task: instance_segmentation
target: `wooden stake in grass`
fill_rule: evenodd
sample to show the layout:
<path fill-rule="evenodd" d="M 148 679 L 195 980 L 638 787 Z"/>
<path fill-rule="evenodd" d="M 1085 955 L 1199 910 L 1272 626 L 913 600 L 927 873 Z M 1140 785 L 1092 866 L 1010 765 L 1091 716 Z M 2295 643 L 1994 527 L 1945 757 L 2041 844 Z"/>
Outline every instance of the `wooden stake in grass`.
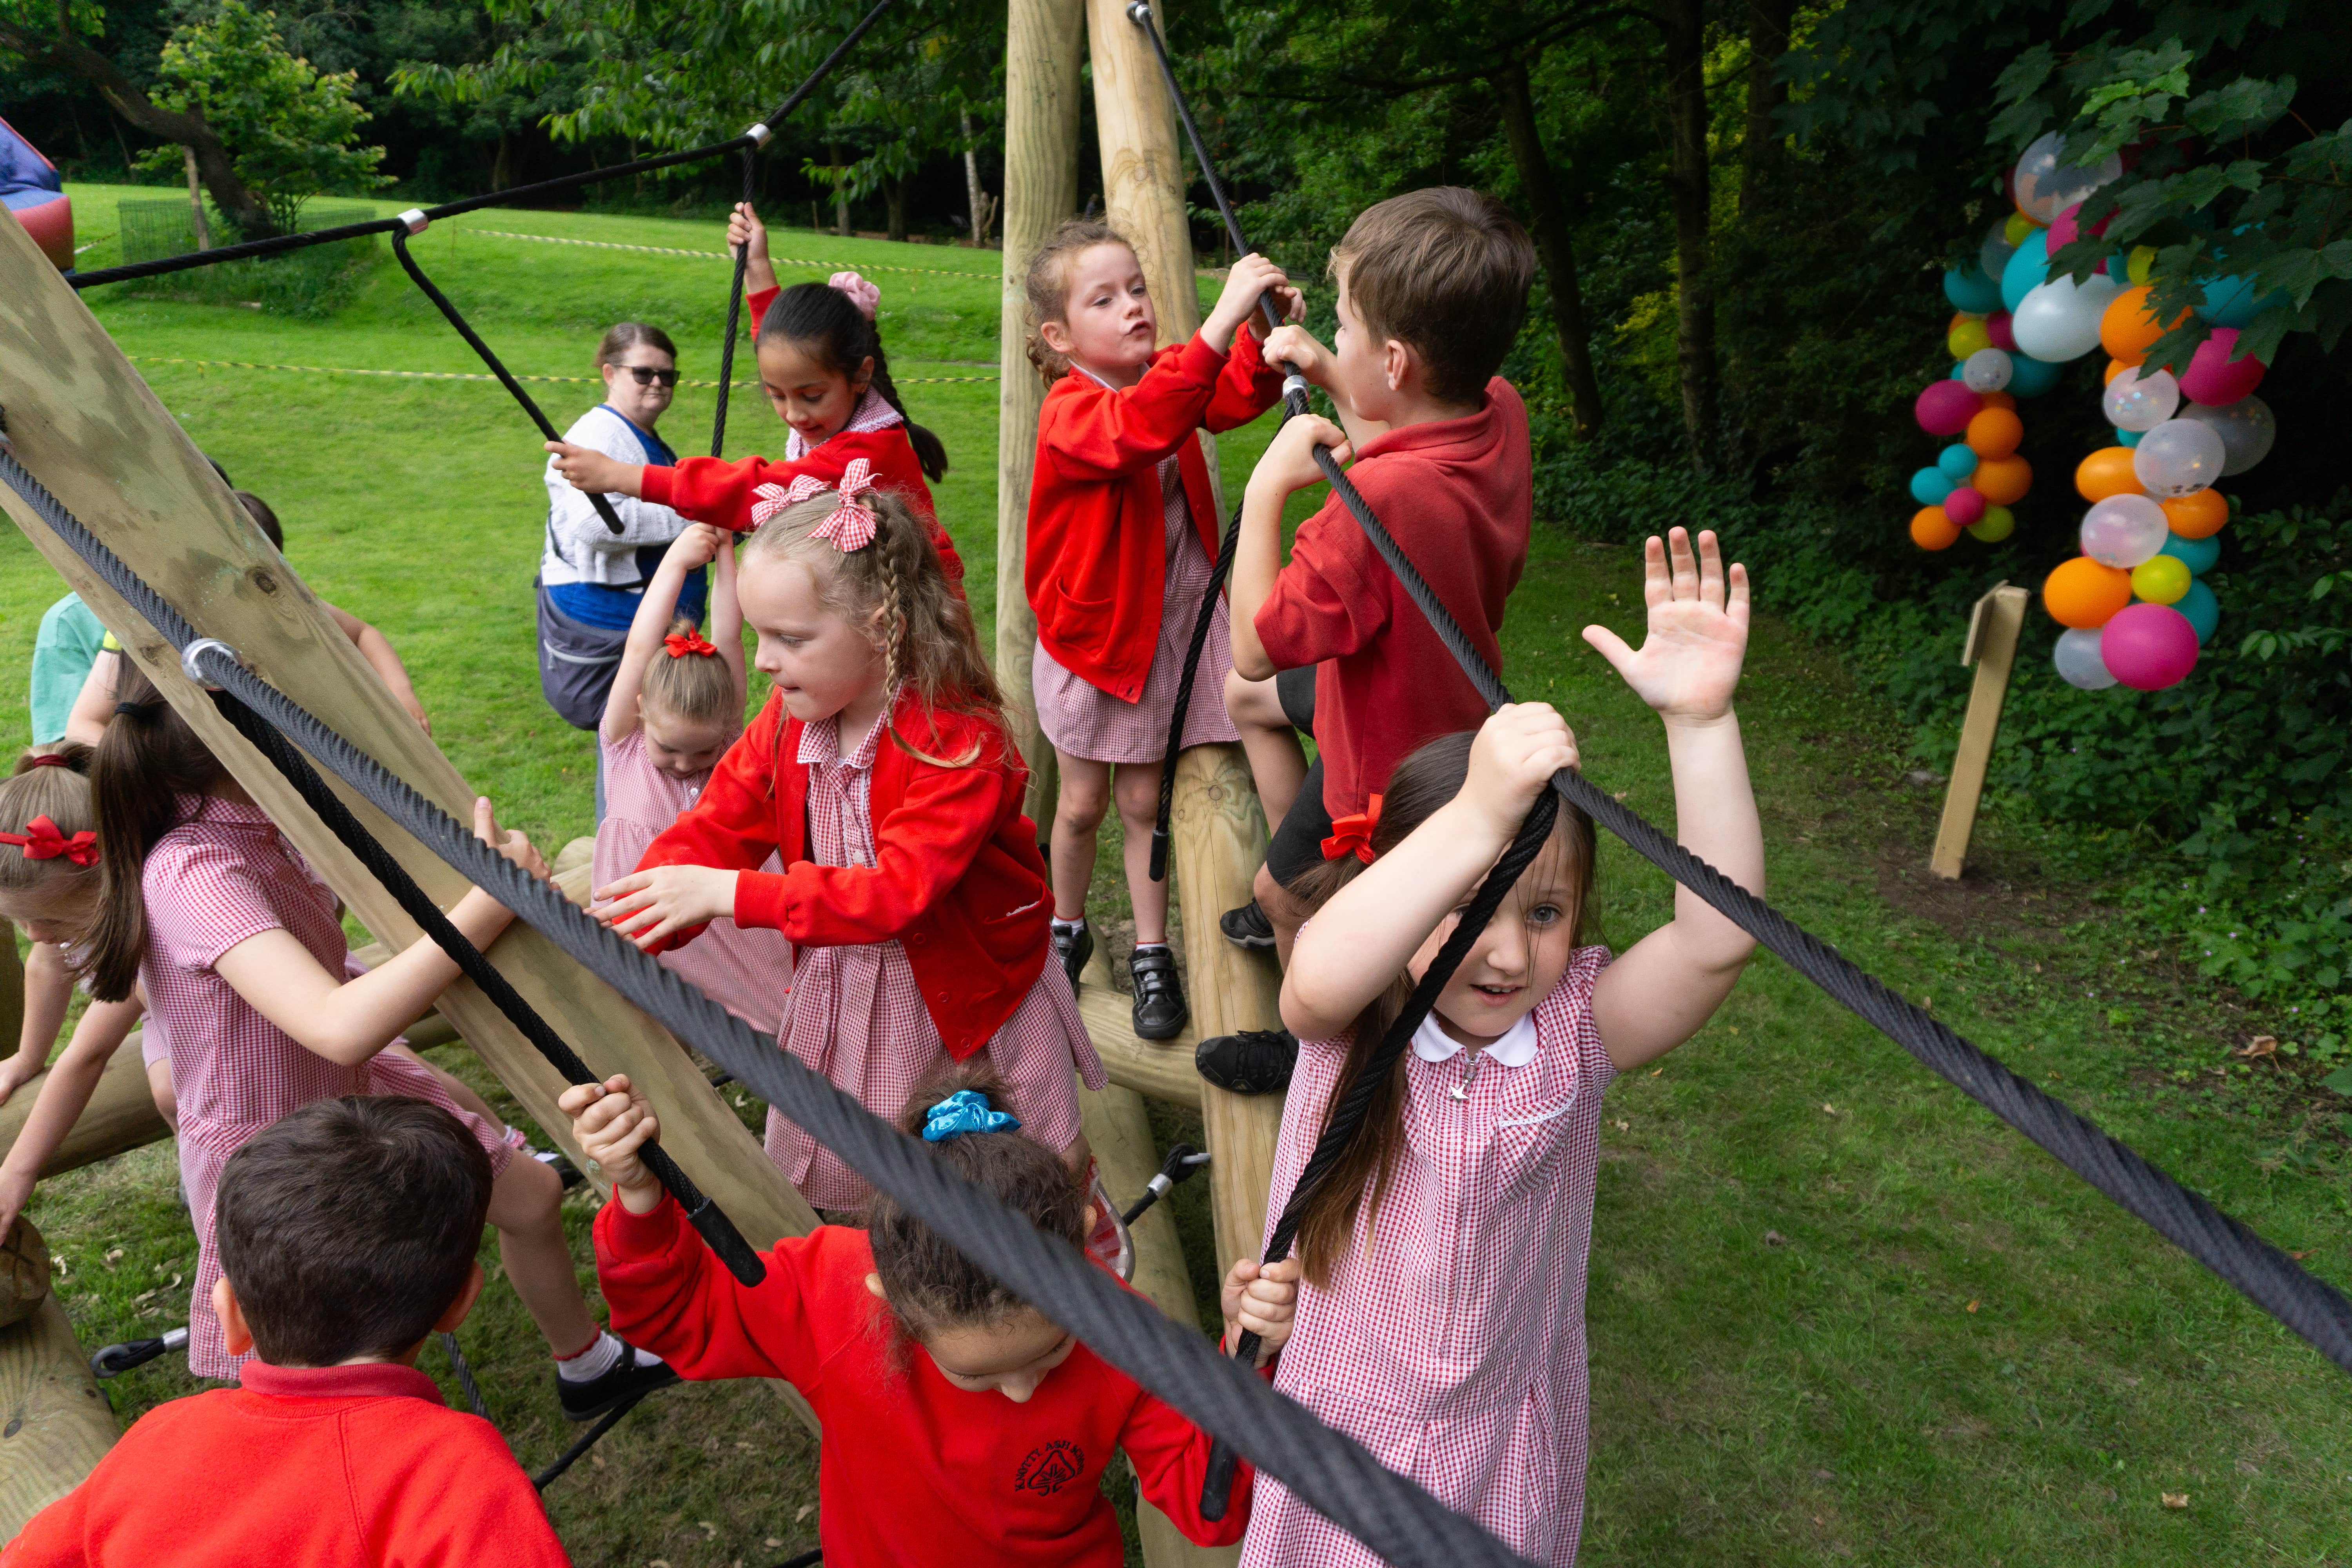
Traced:
<path fill-rule="evenodd" d="M 1938 877 L 1954 880 L 1961 876 L 1985 778 L 2010 681 L 2029 591 L 2003 583 L 1979 599 L 1972 611 L 1961 663 L 1976 665 L 1976 674 L 1931 859 L 1930 870 Z"/>

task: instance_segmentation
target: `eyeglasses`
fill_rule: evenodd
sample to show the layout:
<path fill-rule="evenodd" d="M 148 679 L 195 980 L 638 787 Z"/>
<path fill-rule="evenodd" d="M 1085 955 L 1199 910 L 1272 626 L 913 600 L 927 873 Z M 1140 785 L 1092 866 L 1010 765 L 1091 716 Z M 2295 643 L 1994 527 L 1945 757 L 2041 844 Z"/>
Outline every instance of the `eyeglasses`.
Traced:
<path fill-rule="evenodd" d="M 646 366 L 630 365 L 614 367 L 627 370 L 641 387 L 657 383 L 664 387 L 674 387 L 677 381 L 679 373 L 675 369 L 657 369 Z"/>

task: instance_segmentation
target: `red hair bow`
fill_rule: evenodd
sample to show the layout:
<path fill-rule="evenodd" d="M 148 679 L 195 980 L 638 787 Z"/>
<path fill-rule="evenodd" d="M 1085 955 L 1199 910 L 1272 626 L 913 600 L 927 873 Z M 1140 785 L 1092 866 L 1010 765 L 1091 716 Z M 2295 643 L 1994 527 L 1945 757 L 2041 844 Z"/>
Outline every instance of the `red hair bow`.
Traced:
<path fill-rule="evenodd" d="M 78 867 L 87 868 L 99 862 L 100 853 L 95 833 L 85 829 L 67 838 L 49 816 L 43 815 L 30 820 L 24 834 L 0 832 L 0 843 L 20 847 L 26 858 L 36 860 L 66 858 Z"/>
<path fill-rule="evenodd" d="M 751 510 L 751 526 L 756 529 L 782 510 L 820 493 L 837 489 L 841 504 L 811 535 L 827 541 L 846 554 L 872 542 L 879 525 L 874 510 L 856 498 L 878 488 L 867 458 L 851 458 L 836 485 L 805 473 L 794 479 L 788 488 L 762 483 L 754 492 L 761 498 Z"/>
<path fill-rule="evenodd" d="M 670 634 L 664 637 L 664 645 L 669 657 L 676 658 L 691 655 L 709 657 L 718 655 L 718 648 L 696 631 Z"/>
<path fill-rule="evenodd" d="M 1363 812 L 1342 816 L 1333 822 L 1333 835 L 1321 842 L 1322 858 L 1328 862 L 1350 853 L 1366 865 L 1373 863 L 1372 836 L 1379 825 L 1382 804 L 1382 795 L 1370 795 L 1367 809 Z"/>

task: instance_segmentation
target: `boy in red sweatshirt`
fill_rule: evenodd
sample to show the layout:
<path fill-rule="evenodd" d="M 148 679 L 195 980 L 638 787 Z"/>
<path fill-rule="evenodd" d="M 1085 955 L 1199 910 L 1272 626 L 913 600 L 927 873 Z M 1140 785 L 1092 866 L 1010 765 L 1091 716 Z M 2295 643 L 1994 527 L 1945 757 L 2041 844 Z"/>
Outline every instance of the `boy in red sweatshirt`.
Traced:
<path fill-rule="evenodd" d="M 1493 668 L 1500 668 L 1499 627 L 1529 546 L 1532 488 L 1528 416 L 1517 392 L 1496 374 L 1517 334 L 1537 259 L 1528 237 L 1498 201 L 1465 188 L 1437 186 L 1367 208 L 1332 253 L 1339 329 L 1329 350 L 1296 325 L 1276 330 L 1262 351 L 1268 363 L 1288 363 L 1330 395 L 1344 429 L 1317 416 L 1292 418 L 1271 442 L 1246 488 L 1230 595 L 1234 668 L 1226 696 L 1275 830 L 1253 902 L 1223 917 L 1226 936 L 1246 947 L 1276 947 L 1284 962 L 1307 907 L 1289 889 L 1327 858 L 1369 851 L 1370 828 L 1391 769 L 1423 742 L 1484 722 L 1485 702 L 1335 495 L 1298 528 L 1286 565 L 1281 559 L 1281 514 L 1289 495 L 1322 479 L 1312 447 L 1330 445 L 1355 485 Z M 1267 1092 L 1286 1086 L 1297 1042 L 1277 1030 L 1204 1039 L 1195 1054 L 1202 1077 L 1237 1092 Z M 1314 736 L 1319 754 L 1310 769 L 1294 730 Z"/>
<path fill-rule="evenodd" d="M 415 1099 L 344 1097 L 307 1105 L 249 1141 L 226 1163 L 215 1205 L 223 1274 L 213 1300 L 233 1353 L 256 1351 L 236 1387 L 165 1403 L 138 1421 L 77 1489 L 37 1515 L 0 1554 L 5 1568 L 89 1564 L 96 1568 L 242 1568 L 246 1565 L 561 1568 L 569 1562 L 530 1480 L 488 1422 L 446 1408 L 434 1381 L 414 1366 L 427 1333 L 457 1328 L 485 1283 L 477 1258 L 491 1189 L 489 1163 L 471 1133 L 440 1107 Z"/>

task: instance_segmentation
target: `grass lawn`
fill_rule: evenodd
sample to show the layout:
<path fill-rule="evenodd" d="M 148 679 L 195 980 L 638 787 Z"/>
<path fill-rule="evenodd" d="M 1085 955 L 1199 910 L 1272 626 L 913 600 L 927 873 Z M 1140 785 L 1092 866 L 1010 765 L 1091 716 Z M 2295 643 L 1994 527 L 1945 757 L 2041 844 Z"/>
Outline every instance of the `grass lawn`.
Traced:
<path fill-rule="evenodd" d="M 1594 1433 L 1584 1561 L 1592 1563 L 2179 1564 L 2352 1563 L 2352 1430 L 2340 1373 L 1767 956 L 1700 1037 L 1610 1096 L 1590 1285 Z M 1931 888 L 1924 870 L 1936 794 L 1907 784 L 1893 714 L 1854 689 L 1831 656 L 1765 617 L 1741 704 L 1771 852 L 1772 896 L 1800 921 L 2343 1286 L 2352 1280 L 2340 1137 L 2309 1107 L 2229 1053 L 2247 1033 L 2230 996 L 2147 963 L 2085 888 L 2049 881 L 2025 837 L 1988 819 L 1969 879 Z M 551 717 L 536 692 L 530 593 L 543 511 L 536 437 L 496 384 L 194 365 L 174 359 L 455 373 L 479 366 L 388 263 L 329 320 L 106 296 L 89 303 L 199 444 L 281 513 L 292 562 L 324 596 L 379 624 L 406 658 L 445 750 L 512 820 L 553 845 L 589 828 L 590 742 Z M 727 1565 L 776 1561 L 814 1542 L 814 1447 L 762 1389 L 710 1384 L 663 1395 L 549 1492 L 550 1510 L 581 1563 Z M 490 212 L 435 228 L 417 247 L 424 264 L 519 373 L 583 376 L 602 327 L 635 316 L 673 331 L 688 377 L 709 379 L 726 306 L 718 225 L 608 216 Z M 779 254 L 873 268 L 909 406 L 943 436 L 956 465 L 938 495 L 983 612 L 992 604 L 994 387 L 993 377 L 998 294 L 992 255 L 779 231 Z M 1577 727 L 1590 774 L 1656 819 L 1672 814 L 1660 728 L 1574 634 L 1588 620 L 1638 632 L 1638 557 L 1541 528 L 1504 638 L 1514 689 L 1559 702 Z M 85 1349 L 183 1321 L 194 1250 L 166 1146 L 46 1184 L 34 1202 Z M 509 1292 L 493 1289 L 462 1335 L 497 1419 L 527 1465 L 541 1466 L 567 1442 L 535 1335 Z M 20 536 L 0 546 L 0 722 L 23 727 L 24 673 L 40 609 L 62 590 Z M 1621 947 L 1666 916 L 1670 885 L 1612 843 L 1602 849 L 1603 930 Z M 194 1386 L 169 1359 L 110 1385 L 125 1417 Z M 684 388 L 663 430 L 681 450 L 707 449 L 711 393 Z M 772 448 L 779 433 L 761 401 L 738 395 L 728 453 Z M 488 229 L 714 253 L 710 259 L 494 237 Z M 74 188 L 85 241 L 109 233 L 113 189 Z M 559 426 L 591 404 L 589 385 L 535 385 Z M 1221 443 L 1230 489 L 1265 441 L 1265 424 Z M 1173 1200 L 1210 1272 L 1200 1186 Z M 2211 1068 L 2184 1082 L 2164 1070 L 2185 1041 L 2202 1042 Z M 586 1208 L 570 1213 L 584 1280 Z M 494 1090 L 459 1047 L 442 1056 Z"/>

